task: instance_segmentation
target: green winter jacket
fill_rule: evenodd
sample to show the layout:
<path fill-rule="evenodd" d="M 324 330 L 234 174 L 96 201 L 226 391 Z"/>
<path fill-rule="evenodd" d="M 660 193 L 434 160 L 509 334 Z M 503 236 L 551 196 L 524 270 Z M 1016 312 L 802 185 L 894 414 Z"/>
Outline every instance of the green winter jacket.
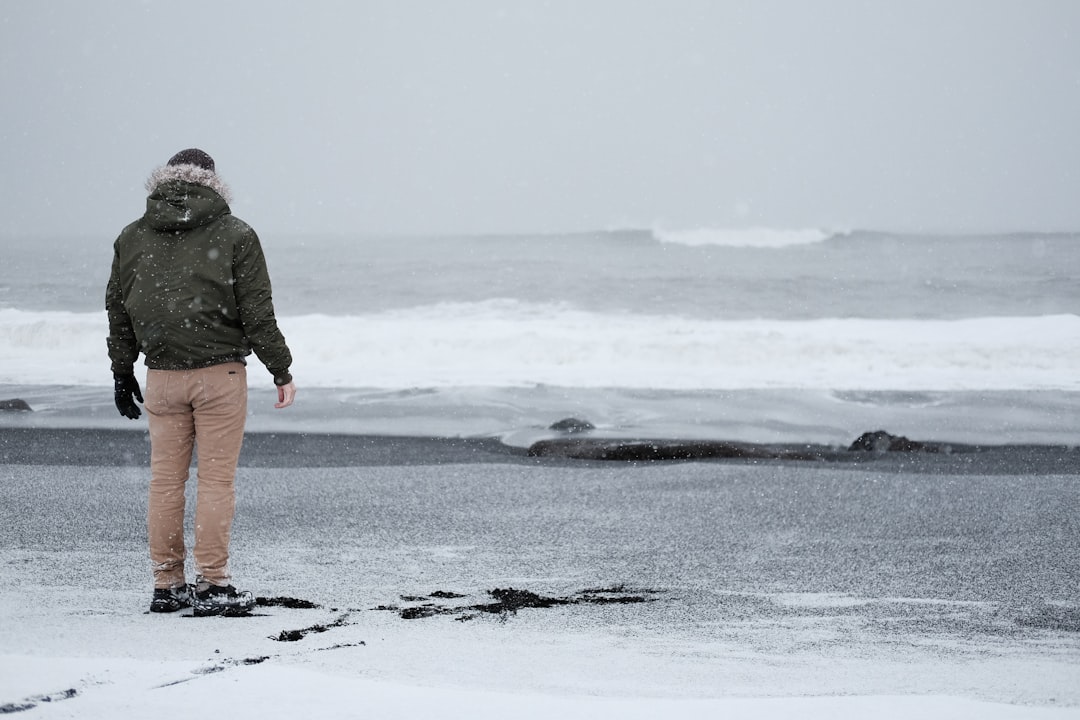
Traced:
<path fill-rule="evenodd" d="M 291 355 L 274 316 L 270 281 L 261 245 L 253 229 L 230 213 L 228 190 L 215 173 L 190 164 L 158 168 L 147 182 L 149 192 L 145 215 L 122 230 L 115 243 L 112 270 L 105 297 L 110 330 L 107 344 L 114 374 L 131 374 L 140 351 L 148 368 L 166 370 L 200 368 L 244 359 L 253 350 L 280 386 L 290 382 Z"/>

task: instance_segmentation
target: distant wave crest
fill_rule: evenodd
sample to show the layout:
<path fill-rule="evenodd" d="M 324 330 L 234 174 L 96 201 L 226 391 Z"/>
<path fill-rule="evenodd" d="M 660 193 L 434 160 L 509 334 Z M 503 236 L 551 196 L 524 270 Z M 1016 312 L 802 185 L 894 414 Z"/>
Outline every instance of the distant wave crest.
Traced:
<path fill-rule="evenodd" d="M 738 229 L 730 228 L 701 228 L 682 230 L 674 230 L 654 228 L 653 235 L 658 241 L 665 243 L 695 246 L 713 245 L 731 247 L 779 248 L 823 242 L 834 234 L 820 229 L 807 229 L 795 230 L 755 227 Z"/>

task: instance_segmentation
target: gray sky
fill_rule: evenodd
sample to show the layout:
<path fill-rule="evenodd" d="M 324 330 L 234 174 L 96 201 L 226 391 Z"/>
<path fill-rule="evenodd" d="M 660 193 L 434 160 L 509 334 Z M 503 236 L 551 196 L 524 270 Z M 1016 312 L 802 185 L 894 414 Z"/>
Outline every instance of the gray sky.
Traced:
<path fill-rule="evenodd" d="M 745 0 L 663 0 L 276 2 L 266 0 L 165 2 L 0 0 L 0 235 L 77 234 L 110 236 L 142 212 L 145 176 L 177 150 L 194 145 L 210 152 L 234 194 L 233 211 L 263 233 L 564 231 L 624 227 L 746 227 L 943 231 L 1080 230 L 1080 2 L 1024 0 Z"/>

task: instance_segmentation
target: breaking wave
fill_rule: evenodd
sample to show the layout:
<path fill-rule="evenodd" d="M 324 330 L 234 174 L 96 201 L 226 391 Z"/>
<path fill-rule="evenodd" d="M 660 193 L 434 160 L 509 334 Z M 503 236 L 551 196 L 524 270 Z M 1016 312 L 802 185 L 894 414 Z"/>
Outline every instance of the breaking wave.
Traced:
<path fill-rule="evenodd" d="M 818 229 L 789 230 L 757 227 L 743 229 L 701 228 L 681 230 L 653 229 L 654 238 L 663 243 L 667 243 L 694 246 L 712 245 L 730 247 L 771 248 L 781 248 L 797 245 L 804 245 L 822 242 L 836 234 Z"/>
<path fill-rule="evenodd" d="M 279 322 L 295 355 L 294 373 L 300 385 L 325 388 L 506 387 L 537 385 L 671 389 L 802 388 L 852 390 L 1080 390 L 1074 359 L 1080 355 L 1080 316 L 1066 315 L 930 320 L 825 319 L 805 320 L 709 320 L 676 316 L 582 311 L 566 304 L 493 300 L 471 303 L 447 303 L 361 315 L 333 316 L 317 314 L 283 317 Z M 0 309 L 0 382 L 15 384 L 103 385 L 111 382 L 105 344 L 107 325 L 105 313 L 33 312 Z M 270 384 L 269 374 L 253 368 L 252 384 Z"/>

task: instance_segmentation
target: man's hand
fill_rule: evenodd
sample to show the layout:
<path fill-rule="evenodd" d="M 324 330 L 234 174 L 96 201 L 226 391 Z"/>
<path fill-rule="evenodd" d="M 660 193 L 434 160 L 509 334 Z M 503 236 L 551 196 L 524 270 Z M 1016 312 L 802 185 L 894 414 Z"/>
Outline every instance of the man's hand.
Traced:
<path fill-rule="evenodd" d="M 135 402 L 136 398 L 141 404 L 143 400 L 137 378 L 133 375 L 114 375 L 114 397 L 116 406 L 120 414 L 130 419 L 138 419 L 141 415 L 141 410 Z"/>
<path fill-rule="evenodd" d="M 294 382 L 290 382 L 285 385 L 277 386 L 278 394 L 278 401 L 274 407 L 280 409 L 292 405 L 295 398 L 296 390 Z"/>

